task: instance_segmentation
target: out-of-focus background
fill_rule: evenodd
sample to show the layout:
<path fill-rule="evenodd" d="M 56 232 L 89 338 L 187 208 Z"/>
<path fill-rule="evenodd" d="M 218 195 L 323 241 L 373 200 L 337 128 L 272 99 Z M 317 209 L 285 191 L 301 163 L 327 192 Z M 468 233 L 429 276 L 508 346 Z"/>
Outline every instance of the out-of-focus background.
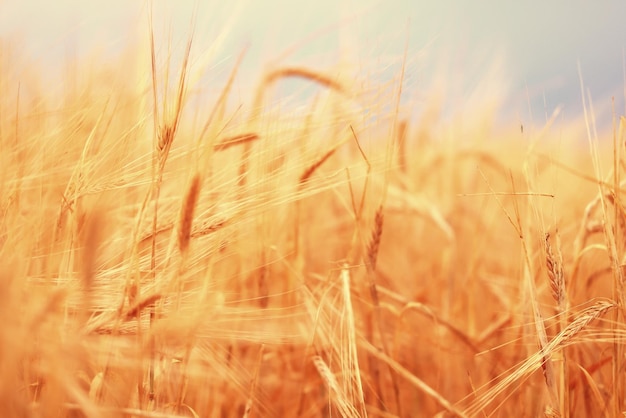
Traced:
<path fill-rule="evenodd" d="M 579 68 L 597 111 L 610 121 L 611 96 L 615 98 L 617 114 L 625 113 L 626 2 L 620 1 L 528 1 L 522 2 L 443 0 L 439 1 L 399 0 L 341 0 L 295 1 L 291 0 L 179 1 L 142 1 L 15 0 L 0 2 L 0 37 L 4 51 L 9 46 L 32 65 L 37 65 L 55 84 L 71 62 L 99 57 L 114 60 L 116 56 L 146 42 L 148 14 L 151 7 L 156 33 L 173 39 L 173 50 L 182 49 L 195 12 L 194 56 L 196 65 L 206 65 L 209 82 L 217 84 L 225 80 L 241 51 L 248 47 L 240 72 L 238 87 L 245 89 L 257 81 L 264 68 L 273 64 L 303 65 L 322 70 L 341 61 L 382 80 L 398 75 L 406 44 L 408 46 L 405 97 L 419 113 L 420 100 L 427 100 L 426 92 L 438 86 L 445 100 L 444 113 L 496 99 L 502 118 L 541 125 L 556 107 L 562 106 L 561 118 L 578 117 L 582 111 Z"/>

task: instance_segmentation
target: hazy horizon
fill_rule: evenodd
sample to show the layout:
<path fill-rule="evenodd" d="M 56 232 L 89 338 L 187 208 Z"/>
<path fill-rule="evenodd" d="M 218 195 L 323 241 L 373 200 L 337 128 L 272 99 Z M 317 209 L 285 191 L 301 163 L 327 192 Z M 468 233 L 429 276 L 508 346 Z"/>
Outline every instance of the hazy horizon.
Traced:
<path fill-rule="evenodd" d="M 344 1 L 299 2 L 274 0 L 264 2 L 240 1 L 227 5 L 216 3 L 197 5 L 193 55 L 210 57 L 216 80 L 223 79 L 242 50 L 249 47 L 240 71 L 239 83 L 254 83 L 268 63 L 278 59 L 291 47 L 296 46 L 291 54 L 280 60 L 282 64 L 315 65 L 320 69 L 342 57 L 356 66 L 365 65 L 384 77 L 393 77 L 399 70 L 406 42 L 409 46 L 405 99 L 419 102 L 426 91 L 445 80 L 446 102 L 443 107 L 449 111 L 495 95 L 505 99 L 506 114 L 523 122 L 539 123 L 558 106 L 562 106 L 565 117 L 578 116 L 582 109 L 578 67 L 598 109 L 606 109 L 614 95 L 618 113 L 624 113 L 626 29 L 622 21 L 626 13 L 626 3 L 613 1 L 599 3 L 554 1 L 550 2 L 503 3 L 493 0 L 482 1 L 479 9 L 467 1 L 416 2 Z M 147 12 L 145 2 L 131 3 L 119 0 L 89 3 L 70 1 L 50 3 L 42 0 L 29 0 L 17 3 L 0 3 L 0 37 L 20 40 L 19 53 L 47 68 L 46 73 L 55 74 L 72 58 L 84 59 L 96 49 L 105 56 L 118 54 L 146 33 Z M 196 1 L 180 1 L 174 6 L 163 1 L 154 3 L 156 28 L 162 33 L 172 32 L 180 47 L 188 31 Z M 496 83 L 485 87 L 484 78 Z"/>

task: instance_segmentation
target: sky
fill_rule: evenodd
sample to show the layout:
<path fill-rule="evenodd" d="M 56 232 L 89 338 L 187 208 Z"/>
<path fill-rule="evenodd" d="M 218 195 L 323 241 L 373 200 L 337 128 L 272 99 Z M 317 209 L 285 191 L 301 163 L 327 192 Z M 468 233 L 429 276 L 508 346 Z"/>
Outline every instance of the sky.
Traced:
<path fill-rule="evenodd" d="M 512 118 L 540 120 L 560 106 L 565 114 L 574 117 L 582 111 L 579 74 L 598 108 L 607 107 L 614 96 L 618 113 L 625 114 L 626 2 L 619 0 L 588 1 L 578 0 L 524 1 L 466 0 L 332 0 L 300 1 L 292 0 L 176 1 L 154 0 L 152 8 L 156 32 L 172 38 L 174 49 L 183 47 L 195 10 L 194 48 L 198 61 L 215 71 L 215 80 L 224 79 L 241 51 L 247 50 L 240 72 L 241 79 L 256 81 L 264 69 L 275 63 L 323 68 L 342 59 L 383 79 L 398 74 L 407 44 L 406 96 L 418 106 L 428 90 L 443 83 L 448 107 L 463 107 L 493 96 L 506 97 L 504 106 Z M 108 59 L 142 40 L 147 31 L 147 1 L 111 0 L 99 1 L 0 0 L 0 36 L 2 40 L 19 39 L 19 51 L 46 71 L 52 78 L 67 63 L 68 57 L 88 57 L 95 52 Z"/>

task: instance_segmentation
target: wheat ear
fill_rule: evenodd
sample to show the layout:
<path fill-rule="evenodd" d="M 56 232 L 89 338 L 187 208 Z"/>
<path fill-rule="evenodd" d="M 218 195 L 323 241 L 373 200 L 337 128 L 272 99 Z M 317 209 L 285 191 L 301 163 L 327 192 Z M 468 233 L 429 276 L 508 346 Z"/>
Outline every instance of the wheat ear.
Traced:
<path fill-rule="evenodd" d="M 186 253 L 189 245 L 195 209 L 200 191 L 200 177 L 197 173 L 193 178 L 187 192 L 184 203 L 182 207 L 179 224 L 178 237 L 178 244 L 181 254 Z"/>
<path fill-rule="evenodd" d="M 562 256 L 557 236 L 557 252 L 555 256 L 550 241 L 550 234 L 546 232 L 545 239 L 546 263 L 548 277 L 549 277 L 552 295 L 557 304 L 559 311 L 563 313 L 565 302 L 565 283 L 562 265 Z"/>

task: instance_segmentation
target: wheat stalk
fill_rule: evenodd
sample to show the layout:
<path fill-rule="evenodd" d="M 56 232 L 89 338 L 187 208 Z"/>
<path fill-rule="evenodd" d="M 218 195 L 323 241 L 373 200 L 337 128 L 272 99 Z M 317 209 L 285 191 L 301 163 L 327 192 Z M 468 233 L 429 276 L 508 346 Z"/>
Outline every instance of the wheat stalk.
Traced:
<path fill-rule="evenodd" d="M 331 395 L 331 401 L 336 407 L 343 418 L 360 418 L 360 415 L 356 409 L 347 399 L 347 397 L 340 385 L 336 377 L 323 359 L 318 356 L 313 356 L 313 362 L 319 374 L 324 381 Z"/>
<path fill-rule="evenodd" d="M 251 417 L 252 407 L 254 403 L 254 398 L 256 387 L 258 383 L 259 375 L 262 364 L 264 352 L 264 345 L 261 345 L 259 352 L 257 361 L 253 376 L 251 380 L 250 390 L 247 402 L 246 403 L 244 411 L 243 418 L 247 418 Z"/>
<path fill-rule="evenodd" d="M 550 234 L 546 232 L 545 240 L 546 266 L 552 295 L 557 304 L 556 309 L 559 315 L 558 329 L 560 332 L 566 325 L 566 319 L 563 313 L 567 310 L 566 291 L 563 269 L 563 259 L 561 250 L 560 237 L 557 229 L 556 234 L 556 256 L 554 253 L 550 241 Z M 568 361 L 565 350 L 561 351 L 560 371 L 559 375 L 560 385 L 561 412 L 565 418 L 569 418 L 569 391 L 567 387 L 568 383 Z M 542 364 L 547 385 L 552 396 L 556 391 L 556 387 L 551 359 L 548 356 Z M 540 348 L 544 349 L 543 344 Z"/>
<path fill-rule="evenodd" d="M 500 395 L 517 382 L 538 369 L 551 354 L 562 348 L 567 344 L 579 333 L 584 329 L 594 320 L 602 316 L 608 311 L 614 309 L 619 305 L 612 301 L 600 301 L 578 314 L 572 322 L 536 353 L 529 357 L 515 370 L 510 373 L 495 385 L 486 391 L 483 395 L 478 397 L 464 412 L 469 416 L 473 416 L 484 410 Z"/>

